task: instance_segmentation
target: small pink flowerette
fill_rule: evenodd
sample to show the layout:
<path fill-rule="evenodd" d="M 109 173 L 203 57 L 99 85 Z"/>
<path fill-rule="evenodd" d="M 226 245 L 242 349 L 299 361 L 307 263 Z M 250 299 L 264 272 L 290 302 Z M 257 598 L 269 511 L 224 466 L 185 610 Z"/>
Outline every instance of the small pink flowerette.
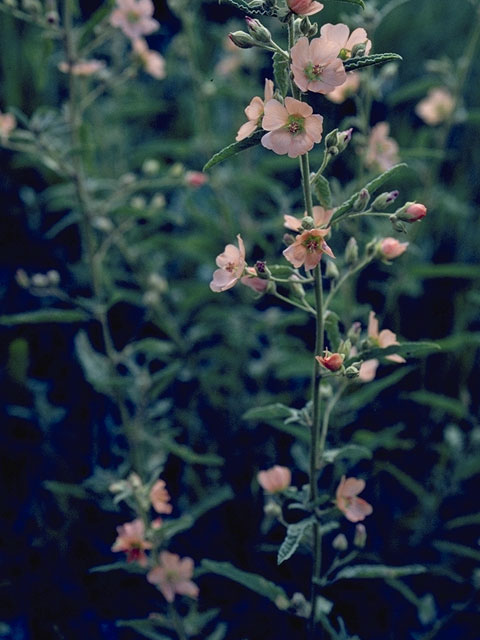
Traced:
<path fill-rule="evenodd" d="M 267 492 L 272 494 L 280 492 L 289 487 L 291 483 L 291 470 L 285 467 L 276 464 L 274 467 L 264 471 L 260 471 L 257 475 L 257 479 L 261 487 Z"/>
<path fill-rule="evenodd" d="M 282 252 L 285 257 L 296 269 L 304 265 L 305 270 L 312 270 L 318 265 L 324 253 L 333 258 L 335 257 L 331 249 L 324 240 L 325 236 L 330 232 L 329 228 L 325 229 L 319 229 L 307 230 L 297 236 L 294 242 Z"/>
<path fill-rule="evenodd" d="M 158 29 L 160 25 L 157 20 L 153 19 L 154 7 L 152 0 L 116 0 L 116 7 L 110 17 L 110 24 L 115 27 L 120 28 L 127 37 L 133 40 L 152 33 Z"/>
<path fill-rule="evenodd" d="M 198 597 L 199 589 L 197 585 L 191 580 L 194 570 L 194 563 L 191 557 L 180 558 L 179 555 L 171 553 L 168 551 L 162 551 L 159 556 L 159 565 L 153 568 L 147 575 L 147 580 L 158 588 L 164 596 L 168 602 L 173 603 L 176 594 L 188 596 L 195 599 Z"/>
<path fill-rule="evenodd" d="M 145 567 L 148 563 L 148 558 L 144 551 L 152 548 L 152 544 L 145 539 L 145 529 L 144 522 L 139 518 L 117 527 L 118 536 L 111 548 L 112 552 L 125 552 L 127 562 L 136 562 L 141 566 Z"/>
<path fill-rule="evenodd" d="M 246 265 L 245 258 L 245 249 L 243 241 L 239 233 L 237 236 L 238 246 L 230 244 L 226 245 L 223 253 L 218 255 L 216 259 L 216 263 L 219 268 L 214 272 L 212 281 L 210 283 L 210 289 L 215 292 L 223 292 L 233 287 L 239 280 L 243 276 Z"/>
<path fill-rule="evenodd" d="M 350 478 L 343 476 L 336 491 L 336 504 L 338 508 L 345 516 L 348 520 L 354 523 L 364 520 L 366 516 L 370 515 L 373 511 L 373 507 L 363 499 L 356 496 L 365 489 L 365 483 L 364 479 Z"/>
<path fill-rule="evenodd" d="M 260 126 L 262 118 L 264 114 L 264 106 L 269 100 L 273 99 L 274 87 L 273 81 L 269 79 L 265 79 L 264 94 L 264 100 L 257 96 L 254 97 L 244 111 L 248 121 L 242 125 L 238 131 L 236 138 L 236 141 L 241 141 L 249 136 Z"/>
<path fill-rule="evenodd" d="M 158 479 L 152 487 L 149 494 L 151 503 L 153 508 L 157 513 L 162 514 L 170 514 L 172 511 L 172 506 L 173 505 L 169 504 L 170 500 L 170 496 L 166 488 L 166 484 L 164 480 Z"/>

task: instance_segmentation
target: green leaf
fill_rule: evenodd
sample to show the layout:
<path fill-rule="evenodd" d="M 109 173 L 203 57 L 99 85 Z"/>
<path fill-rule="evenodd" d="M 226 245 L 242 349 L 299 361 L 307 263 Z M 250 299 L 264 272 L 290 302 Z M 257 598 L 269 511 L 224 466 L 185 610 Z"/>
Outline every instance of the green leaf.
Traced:
<path fill-rule="evenodd" d="M 276 13 L 275 9 L 270 5 L 263 6 L 257 2 L 249 2 L 246 0 L 219 0 L 219 4 L 228 4 L 235 7 L 240 10 L 249 14 L 260 15 L 275 15 Z"/>
<path fill-rule="evenodd" d="M 425 566 L 417 565 L 409 565 L 397 567 L 382 565 L 354 565 L 356 566 L 345 567 L 338 572 L 333 580 L 334 582 L 343 579 L 369 579 L 376 578 L 393 579 L 405 576 L 422 574 L 426 572 Z"/>
<path fill-rule="evenodd" d="M 43 309 L 15 314 L 0 316 L 0 325 L 8 326 L 12 326 L 20 324 L 64 323 L 73 323 L 89 321 L 90 317 L 87 313 L 79 310 L 68 310 L 49 308 L 51 309 Z"/>
<path fill-rule="evenodd" d="M 461 516 L 457 518 L 451 520 L 446 523 L 445 526 L 448 529 L 452 529 L 461 527 L 466 526 L 476 525 L 480 525 L 480 511 L 479 513 L 471 514 L 465 516 Z"/>
<path fill-rule="evenodd" d="M 417 482 L 406 473 L 388 461 L 384 463 L 378 462 L 376 465 L 377 469 L 385 471 L 397 479 L 404 487 L 418 498 L 420 502 L 422 502 L 426 505 L 432 505 L 435 501 L 435 496 L 432 496 L 421 484 Z"/>
<path fill-rule="evenodd" d="M 155 630 L 152 622 L 148 620 L 120 620 L 116 621 L 116 626 L 130 628 L 141 635 L 152 640 L 171 640 L 170 636 L 163 635 Z"/>
<path fill-rule="evenodd" d="M 316 196 L 321 206 L 327 209 L 331 209 L 332 205 L 331 196 L 330 186 L 328 180 L 321 174 L 315 174 L 312 179 L 311 184 L 314 190 Z"/>
<path fill-rule="evenodd" d="M 461 401 L 443 395 L 421 390 L 401 395 L 403 397 L 425 406 L 440 410 L 443 413 L 447 413 L 452 415 L 459 419 L 465 418 L 468 414 L 468 409 Z"/>
<path fill-rule="evenodd" d="M 365 458 L 370 459 L 372 458 L 372 454 L 371 450 L 361 445 L 350 444 L 341 448 L 325 450 L 321 459 L 328 463 L 332 463 L 339 459 L 346 458 L 355 461 Z"/>
<path fill-rule="evenodd" d="M 190 464 L 198 464 L 212 466 L 222 466 L 225 461 L 222 457 L 212 453 L 206 453 L 202 454 L 194 451 L 186 445 L 182 445 L 171 439 L 162 440 L 162 444 L 165 449 Z"/>
<path fill-rule="evenodd" d="M 259 144 L 262 137 L 265 133 L 264 129 L 256 131 L 248 137 L 238 142 L 233 143 L 218 152 L 207 162 L 203 168 L 203 171 L 205 171 L 244 150 Z"/>
<path fill-rule="evenodd" d="M 117 562 L 108 564 L 95 566 L 89 569 L 89 573 L 102 573 L 117 570 L 124 570 L 130 573 L 145 574 L 145 569 L 138 564 L 134 562 L 127 563 L 126 561 L 121 561 Z"/>
<path fill-rule="evenodd" d="M 356 388 L 356 390 L 342 400 L 341 410 L 357 410 L 372 402 L 382 391 L 388 388 L 393 387 L 402 379 L 413 370 L 414 367 L 404 366 L 398 368 L 390 374 L 378 380 L 375 380 L 366 384 L 360 384 Z"/>
<path fill-rule="evenodd" d="M 111 13 L 115 4 L 115 0 L 105 0 L 101 5 L 99 9 L 96 10 L 84 25 L 81 30 L 78 45 L 79 49 L 85 46 L 92 35 L 95 27 Z"/>
<path fill-rule="evenodd" d="M 345 61 L 344 64 L 345 71 L 360 70 L 369 66 L 387 63 L 390 62 L 404 60 L 400 55 L 393 53 L 382 53 L 380 54 L 375 54 L 366 56 L 351 58 Z"/>
<path fill-rule="evenodd" d="M 45 481 L 41 484 L 49 491 L 55 494 L 59 495 L 63 495 L 73 497 L 80 499 L 86 499 L 88 495 L 87 491 L 82 487 L 72 483 L 68 483 L 53 481 Z"/>
<path fill-rule="evenodd" d="M 222 640 L 225 638 L 227 631 L 228 627 L 227 624 L 223 623 L 219 623 L 215 629 L 206 639 L 207 640 Z"/>
<path fill-rule="evenodd" d="M 476 562 L 480 562 L 480 551 L 471 548 L 467 546 L 447 541 L 434 541 L 433 546 L 443 553 L 448 553 L 467 558 L 472 559 Z"/>
<path fill-rule="evenodd" d="M 206 571 L 217 574 L 232 580 L 259 594 L 269 599 L 281 610 L 285 610 L 289 604 L 289 600 L 284 590 L 272 582 L 260 575 L 239 570 L 228 562 L 219 562 L 207 559 L 203 559 L 200 567 Z"/>
<path fill-rule="evenodd" d="M 480 279 L 480 268 L 478 265 L 457 263 L 451 263 L 447 264 L 435 264 L 415 265 L 409 271 L 412 275 L 412 277 L 428 279 L 437 278 L 471 279 L 473 280 Z"/>
<path fill-rule="evenodd" d="M 462 332 L 436 341 L 443 352 L 450 351 L 457 351 L 458 349 L 467 348 L 471 349 L 480 346 L 480 332 Z"/>
<path fill-rule="evenodd" d="M 74 341 L 76 353 L 82 367 L 86 380 L 93 386 L 95 390 L 101 393 L 110 393 L 112 388 L 112 368 L 110 362 L 106 356 L 95 351 L 90 342 L 87 335 L 84 331 L 80 331 L 75 337 Z"/>
<path fill-rule="evenodd" d="M 365 5 L 364 0 L 336 0 L 339 1 L 347 3 L 354 4 L 361 7 L 363 9 L 365 9 Z"/>
<path fill-rule="evenodd" d="M 336 352 L 339 346 L 341 339 L 339 328 L 339 324 L 340 320 L 339 316 L 335 313 L 331 311 L 327 311 L 324 322 L 325 330 L 327 335 L 329 348 L 331 352 Z"/>
<path fill-rule="evenodd" d="M 274 403 L 276 404 L 267 405 L 263 407 L 255 407 L 247 411 L 242 415 L 242 419 L 249 420 L 256 420 L 258 421 L 276 419 L 281 418 L 285 419 L 292 416 L 292 409 L 280 403 Z"/>
<path fill-rule="evenodd" d="M 289 65 L 289 61 L 283 55 L 276 51 L 273 56 L 273 63 L 274 79 L 275 85 L 280 92 L 282 96 L 286 96 L 288 94 L 290 77 Z"/>
<path fill-rule="evenodd" d="M 384 348 L 378 348 L 369 349 L 358 354 L 357 356 L 351 357 L 344 363 L 346 366 L 360 359 L 366 360 L 373 359 L 384 359 L 386 356 L 396 354 L 405 358 L 418 357 L 422 357 L 441 350 L 439 345 L 433 342 L 424 341 L 422 342 L 406 342 Z"/>
<path fill-rule="evenodd" d="M 306 531 L 315 521 L 315 517 L 312 516 L 297 523 L 291 524 L 287 527 L 286 536 L 278 551 L 277 560 L 277 564 L 279 565 L 293 555 L 297 549 Z"/>

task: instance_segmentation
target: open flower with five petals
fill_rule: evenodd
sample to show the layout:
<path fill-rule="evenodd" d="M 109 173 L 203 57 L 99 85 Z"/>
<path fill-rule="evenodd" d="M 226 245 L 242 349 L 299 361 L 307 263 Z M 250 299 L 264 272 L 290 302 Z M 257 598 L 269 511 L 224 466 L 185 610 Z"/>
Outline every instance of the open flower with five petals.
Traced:
<path fill-rule="evenodd" d="M 186 557 L 181 559 L 178 555 L 166 551 L 162 551 L 159 556 L 159 565 L 153 568 L 147 575 L 147 580 L 158 588 L 164 596 L 168 602 L 173 603 L 176 594 L 189 596 L 194 599 L 198 598 L 199 588 L 191 579 L 193 575 L 194 565 L 192 558 Z"/>
<path fill-rule="evenodd" d="M 346 74 L 342 60 L 338 58 L 340 47 L 337 42 L 326 38 L 315 38 L 309 42 L 307 37 L 301 37 L 291 49 L 292 69 L 295 84 L 303 91 L 310 91 L 318 93 L 327 94 L 346 81 Z"/>
<path fill-rule="evenodd" d="M 330 232 L 329 228 L 325 229 L 319 229 L 307 230 L 297 236 L 294 242 L 282 252 L 285 257 L 296 269 L 304 265 L 305 270 L 311 270 L 316 267 L 319 263 L 324 252 L 334 259 L 335 257 L 331 249 L 324 240 L 325 236 Z"/>
<path fill-rule="evenodd" d="M 248 121 L 242 125 L 238 131 L 236 138 L 236 141 L 241 141 L 249 136 L 260 126 L 262 118 L 264 114 L 264 105 L 273 98 L 274 85 L 271 79 L 265 79 L 264 94 L 264 100 L 257 96 L 254 97 L 244 111 L 247 117 Z"/>
<path fill-rule="evenodd" d="M 356 496 L 365 489 L 365 481 L 362 479 L 342 477 L 340 483 L 336 491 L 336 504 L 338 508 L 345 516 L 348 520 L 355 523 L 364 520 L 366 516 L 370 515 L 373 511 L 372 506 L 363 499 Z"/>
<path fill-rule="evenodd" d="M 115 27 L 120 28 L 124 33 L 128 37 L 132 40 L 152 33 L 158 29 L 160 25 L 157 20 L 153 19 L 154 7 L 152 0 L 116 0 L 116 7 L 110 17 L 110 24 Z"/>
<path fill-rule="evenodd" d="M 114 552 L 125 552 L 127 562 L 137 562 L 142 566 L 147 566 L 148 560 L 144 550 L 152 549 L 152 544 L 145 539 L 145 526 L 143 521 L 139 517 L 131 522 L 129 522 L 117 527 L 117 537 L 111 549 Z"/>
<path fill-rule="evenodd" d="M 342 60 L 346 60 L 352 56 L 352 50 L 358 45 L 365 44 L 365 55 L 368 55 L 371 49 L 371 42 L 368 38 L 365 29 L 361 28 L 354 29 L 351 34 L 348 26 L 342 23 L 336 24 L 327 23 L 322 26 L 320 30 L 321 38 L 325 39 L 335 44 L 338 49 L 338 55 Z"/>
<path fill-rule="evenodd" d="M 243 275 L 246 266 L 245 257 L 245 249 L 243 241 L 239 233 L 237 236 L 238 243 L 238 247 L 232 244 L 226 245 L 224 252 L 218 255 L 216 259 L 216 263 L 219 268 L 214 272 L 212 281 L 210 283 L 210 289 L 215 292 L 222 292 L 232 288 Z"/>

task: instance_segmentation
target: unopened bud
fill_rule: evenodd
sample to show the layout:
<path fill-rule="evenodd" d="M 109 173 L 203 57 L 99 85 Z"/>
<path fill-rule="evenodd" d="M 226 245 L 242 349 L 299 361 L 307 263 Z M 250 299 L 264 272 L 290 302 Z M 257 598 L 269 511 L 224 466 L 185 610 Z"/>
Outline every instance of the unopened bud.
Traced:
<path fill-rule="evenodd" d="M 60 274 L 55 270 L 49 270 L 46 274 L 46 276 L 50 285 L 55 286 L 59 285 L 60 279 Z"/>
<path fill-rule="evenodd" d="M 367 189 L 363 188 L 358 194 L 352 206 L 352 210 L 356 212 L 361 212 L 365 210 L 368 204 L 370 197 L 370 195 Z"/>
<path fill-rule="evenodd" d="M 247 28 L 249 33 L 256 42 L 264 44 L 271 43 L 272 39 L 270 31 L 258 20 L 250 17 L 246 17 Z"/>
<path fill-rule="evenodd" d="M 298 280 L 298 276 L 294 275 L 293 275 L 289 277 L 289 281 L 292 293 L 298 297 L 302 299 L 305 297 L 305 291 L 303 286 Z"/>
<path fill-rule="evenodd" d="M 149 158 L 143 162 L 142 166 L 142 170 L 145 175 L 152 176 L 158 174 L 160 170 L 160 164 L 157 159 Z"/>
<path fill-rule="evenodd" d="M 319 364 L 333 372 L 339 371 L 343 365 L 344 356 L 339 353 L 331 353 L 326 349 L 323 356 L 315 356 L 315 358 Z"/>
<path fill-rule="evenodd" d="M 30 280 L 27 274 L 24 269 L 18 269 L 15 274 L 15 279 L 18 285 L 23 288 L 28 288 L 30 285 Z"/>
<path fill-rule="evenodd" d="M 41 273 L 37 273 L 32 276 L 31 281 L 32 285 L 35 287 L 41 288 L 45 287 L 49 285 L 49 281 L 46 275 Z"/>
<path fill-rule="evenodd" d="M 299 30 L 301 34 L 309 38 L 315 36 L 318 31 L 318 24 L 316 23 L 312 24 L 309 19 L 308 16 L 304 16 L 300 21 Z"/>
<path fill-rule="evenodd" d="M 160 193 L 156 193 L 153 197 L 150 202 L 150 206 L 156 209 L 160 209 L 164 208 L 166 204 L 166 200 L 164 195 Z"/>
<path fill-rule="evenodd" d="M 420 220 L 427 215 L 427 210 L 425 205 L 419 203 L 413 202 L 407 202 L 404 206 L 397 210 L 394 215 L 397 219 L 405 222 L 412 223 Z"/>
<path fill-rule="evenodd" d="M 371 208 L 376 211 L 382 211 L 395 201 L 399 194 L 399 190 L 395 190 L 390 192 L 384 192 L 375 198 L 371 205 Z"/>
<path fill-rule="evenodd" d="M 389 218 L 390 221 L 394 230 L 400 233 L 405 233 L 407 232 L 406 225 L 397 218 L 396 214 L 392 214 Z"/>
<path fill-rule="evenodd" d="M 310 617 L 311 610 L 311 606 L 302 593 L 297 592 L 292 595 L 290 603 L 292 608 L 295 610 L 295 614 L 300 617 L 306 618 Z"/>
<path fill-rule="evenodd" d="M 359 339 L 361 332 L 362 328 L 360 322 L 354 322 L 350 328 L 347 333 L 347 337 L 351 342 L 352 345 L 356 345 Z"/>
<path fill-rule="evenodd" d="M 305 216 L 301 221 L 301 225 L 304 230 L 310 230 L 314 228 L 315 227 L 315 223 L 313 218 L 309 216 Z"/>
<path fill-rule="evenodd" d="M 353 128 L 349 128 L 351 129 L 344 130 L 337 133 L 337 145 L 339 152 L 343 152 L 347 147 L 351 140 L 353 131 Z"/>
<path fill-rule="evenodd" d="M 46 13 L 45 18 L 48 24 L 55 26 L 59 24 L 59 15 L 57 11 L 50 11 Z"/>
<path fill-rule="evenodd" d="M 141 487 L 142 486 L 142 482 L 140 477 L 137 473 L 133 472 L 128 476 L 128 481 L 131 485 L 133 488 L 137 489 Z"/>
<path fill-rule="evenodd" d="M 360 373 L 359 367 L 354 365 L 351 365 L 345 369 L 344 374 L 348 379 L 354 379 L 358 377 Z"/>
<path fill-rule="evenodd" d="M 341 341 L 338 347 L 338 352 L 344 356 L 345 358 L 349 356 L 352 348 L 352 344 L 350 340 L 348 339 L 344 341 Z"/>
<path fill-rule="evenodd" d="M 264 261 L 257 261 L 255 264 L 255 268 L 256 274 L 259 278 L 264 279 L 270 279 L 271 277 L 271 273 L 266 264 Z"/>
<path fill-rule="evenodd" d="M 285 233 L 283 236 L 283 241 L 285 245 L 289 246 L 295 242 L 295 238 L 291 234 Z"/>
<path fill-rule="evenodd" d="M 358 43 L 352 47 L 351 57 L 361 57 L 365 55 L 366 49 L 366 43 Z"/>
<path fill-rule="evenodd" d="M 131 198 L 130 202 L 130 206 L 135 209 L 140 210 L 146 208 L 147 203 L 145 198 L 140 195 L 138 195 Z"/>
<path fill-rule="evenodd" d="M 173 164 L 169 171 L 169 175 L 174 178 L 179 178 L 184 176 L 185 170 L 183 164 L 177 162 Z"/>
<path fill-rule="evenodd" d="M 273 517 L 277 518 L 281 516 L 282 514 L 282 510 L 280 506 L 276 503 L 272 501 L 268 501 L 264 506 L 264 514 L 269 517 Z"/>
<path fill-rule="evenodd" d="M 336 151 L 334 154 L 338 153 L 337 144 L 337 139 L 338 129 L 334 129 L 325 136 L 325 146 L 326 150 L 330 153 L 331 149 L 335 147 Z"/>
<path fill-rule="evenodd" d="M 110 219 L 104 216 L 97 216 L 92 219 L 92 226 L 96 229 L 104 232 L 108 232 L 113 229 L 113 225 Z"/>
<path fill-rule="evenodd" d="M 154 272 L 151 272 L 148 277 L 148 284 L 151 288 L 160 293 L 165 293 L 168 289 L 168 283 L 165 278 Z"/>
<path fill-rule="evenodd" d="M 333 539 L 332 543 L 332 547 L 337 550 L 340 551 L 344 551 L 348 549 L 348 542 L 346 537 L 344 534 L 340 533 Z"/>
<path fill-rule="evenodd" d="M 133 184 L 136 180 L 136 175 L 132 172 L 128 172 L 119 177 L 119 182 L 123 185 L 129 185 Z"/>
<path fill-rule="evenodd" d="M 367 536 L 366 528 L 362 523 L 358 523 L 355 528 L 354 545 L 359 548 L 364 548 L 366 544 Z"/>
<path fill-rule="evenodd" d="M 347 243 L 345 250 L 345 260 L 348 265 L 354 265 L 358 260 L 358 245 L 356 239 L 352 236 Z"/>
<path fill-rule="evenodd" d="M 334 280 L 338 279 L 340 274 L 338 268 L 334 262 L 330 260 L 328 260 L 325 272 L 325 277 L 329 279 Z"/>
<path fill-rule="evenodd" d="M 255 40 L 248 34 L 242 31 L 237 31 L 229 34 L 228 36 L 232 43 L 238 47 L 244 49 L 248 49 L 256 46 Z"/>

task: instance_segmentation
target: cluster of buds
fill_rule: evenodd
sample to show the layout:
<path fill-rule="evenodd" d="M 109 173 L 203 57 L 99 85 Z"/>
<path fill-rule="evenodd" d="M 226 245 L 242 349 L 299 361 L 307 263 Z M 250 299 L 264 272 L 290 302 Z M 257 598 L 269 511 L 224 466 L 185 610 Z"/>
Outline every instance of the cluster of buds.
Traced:
<path fill-rule="evenodd" d="M 238 47 L 244 49 L 255 47 L 270 49 L 274 48 L 274 45 L 270 31 L 258 20 L 250 17 L 246 17 L 247 29 L 248 33 L 243 31 L 237 31 L 229 34 L 230 40 Z"/>
<path fill-rule="evenodd" d="M 350 142 L 352 137 L 353 128 L 349 128 L 349 129 L 341 131 L 337 129 L 332 130 L 325 138 L 325 147 L 329 155 L 333 157 L 337 156 L 345 150 Z"/>
<path fill-rule="evenodd" d="M 16 282 L 20 287 L 28 289 L 29 288 L 40 290 L 57 287 L 60 281 L 60 276 L 57 270 L 50 270 L 45 273 L 36 273 L 31 276 L 28 276 L 24 269 L 18 269 L 15 275 Z"/>

